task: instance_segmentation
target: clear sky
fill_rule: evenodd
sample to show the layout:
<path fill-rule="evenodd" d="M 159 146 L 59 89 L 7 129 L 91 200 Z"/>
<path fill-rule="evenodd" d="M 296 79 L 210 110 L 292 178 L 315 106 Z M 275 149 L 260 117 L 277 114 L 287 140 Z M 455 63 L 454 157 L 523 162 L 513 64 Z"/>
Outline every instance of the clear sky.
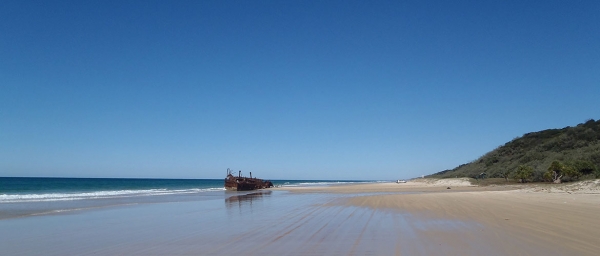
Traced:
<path fill-rule="evenodd" d="M 414 177 L 456 167 L 473 160 L 524 133 L 551 128 L 560 128 L 600 118 L 600 1 L 225 1 L 18 1 L 0 0 L 0 176 L 197 178 L 223 178 L 227 167 L 271 179 L 360 179 L 389 180 Z"/>

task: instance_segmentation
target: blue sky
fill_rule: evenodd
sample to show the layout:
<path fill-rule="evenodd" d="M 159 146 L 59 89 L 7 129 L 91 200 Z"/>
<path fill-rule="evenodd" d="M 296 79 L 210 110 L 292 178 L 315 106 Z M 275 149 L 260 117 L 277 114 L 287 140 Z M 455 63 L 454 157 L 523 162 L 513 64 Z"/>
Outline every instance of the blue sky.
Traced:
<path fill-rule="evenodd" d="M 596 1 L 1 1 L 0 6 L 0 176 L 204 178 L 222 178 L 227 168 L 252 172 L 260 177 L 276 179 L 361 179 L 390 180 L 430 174 L 468 162 L 524 133 L 551 128 L 562 128 L 600 117 L 600 2 Z"/>

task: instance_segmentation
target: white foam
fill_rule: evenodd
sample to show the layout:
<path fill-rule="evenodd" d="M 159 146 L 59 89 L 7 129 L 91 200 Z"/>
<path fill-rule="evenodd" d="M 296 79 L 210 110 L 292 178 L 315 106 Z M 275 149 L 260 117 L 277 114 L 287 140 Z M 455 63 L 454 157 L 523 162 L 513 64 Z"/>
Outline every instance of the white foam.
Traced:
<path fill-rule="evenodd" d="M 370 181 L 323 181 L 321 182 L 303 182 L 291 184 L 283 184 L 282 187 L 293 187 L 312 186 L 323 186 L 334 185 L 351 184 L 372 183 L 374 182 Z"/>
<path fill-rule="evenodd" d="M 177 190 L 159 189 L 137 190 L 126 190 L 104 191 L 85 192 L 77 193 L 56 193 L 34 194 L 0 194 L 0 203 L 36 202 L 67 201 L 90 199 L 96 199 L 117 198 L 124 197 L 145 196 L 166 195 L 199 193 L 213 191 L 224 191 L 226 188 L 207 188 L 205 189 L 187 189 Z"/>

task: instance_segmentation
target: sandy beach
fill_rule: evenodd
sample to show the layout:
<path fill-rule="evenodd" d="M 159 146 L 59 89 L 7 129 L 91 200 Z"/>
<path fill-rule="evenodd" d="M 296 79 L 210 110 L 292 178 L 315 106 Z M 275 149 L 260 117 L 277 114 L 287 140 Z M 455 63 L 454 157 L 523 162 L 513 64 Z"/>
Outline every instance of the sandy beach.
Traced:
<path fill-rule="evenodd" d="M 541 250 L 558 255 L 596 255 L 600 249 L 597 238 L 600 234 L 600 222 L 598 215 L 600 208 L 600 195 L 594 190 L 577 194 L 563 191 L 552 193 L 533 187 L 526 187 L 515 190 L 505 187 L 463 187 L 462 192 L 437 191 L 435 186 L 419 188 L 433 192 L 418 194 L 382 195 L 354 197 L 347 200 L 346 205 L 366 207 L 376 210 L 390 209 L 407 212 L 423 218 L 453 220 L 474 221 L 481 225 L 476 237 L 494 251 L 507 255 L 539 255 Z M 471 234 L 453 231 L 449 232 L 427 230 L 423 232 L 423 239 L 436 241 L 440 244 L 453 244 L 452 248 L 466 248 L 459 254 L 469 254 L 469 246 L 462 247 L 461 244 L 469 242 Z M 407 188 L 407 190 L 420 190 L 417 188 Z M 452 187 L 456 191 L 461 187 Z M 380 187 L 391 186 L 387 184 Z"/>
<path fill-rule="evenodd" d="M 498 186 L 478 187 L 461 180 L 427 181 L 400 184 L 390 183 L 361 184 L 325 187 L 284 188 L 248 193 L 226 192 L 225 197 L 209 200 L 131 205 L 21 218 L 0 220 L 0 246 L 4 255 L 150 255 L 452 255 L 596 255 L 600 248 L 597 239 L 600 235 L 600 197 L 595 183 L 575 193 L 569 190 L 553 189 L 542 186 Z"/>

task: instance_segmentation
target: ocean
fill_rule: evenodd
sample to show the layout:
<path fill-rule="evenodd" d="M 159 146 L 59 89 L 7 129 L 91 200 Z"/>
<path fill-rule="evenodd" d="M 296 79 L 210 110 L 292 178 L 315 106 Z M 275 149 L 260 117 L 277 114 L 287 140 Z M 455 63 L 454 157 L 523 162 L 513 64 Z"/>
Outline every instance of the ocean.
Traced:
<path fill-rule="evenodd" d="M 138 179 L 116 178 L 36 178 L 0 177 L 0 219 L 60 213 L 126 205 L 167 202 L 200 201 L 218 199 L 222 200 L 232 196 L 244 195 L 250 192 L 236 192 L 226 191 L 223 186 L 223 179 Z M 341 184 L 366 183 L 375 181 L 345 180 L 272 180 L 275 186 L 289 187 L 308 186 L 327 186 Z"/>

